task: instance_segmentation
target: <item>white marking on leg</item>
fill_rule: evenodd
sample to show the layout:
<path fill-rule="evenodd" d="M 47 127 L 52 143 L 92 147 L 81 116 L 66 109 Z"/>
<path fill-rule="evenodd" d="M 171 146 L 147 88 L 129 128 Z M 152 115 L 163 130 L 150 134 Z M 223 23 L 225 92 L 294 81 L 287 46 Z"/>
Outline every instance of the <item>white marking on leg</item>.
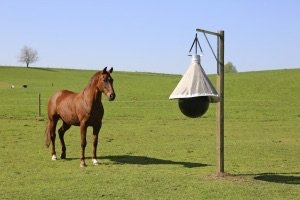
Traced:
<path fill-rule="evenodd" d="M 83 168 L 87 167 L 86 166 L 85 162 L 83 161 L 80 162 L 80 167 Z"/>
<path fill-rule="evenodd" d="M 55 154 L 53 155 L 52 156 L 52 160 L 57 160 L 57 158 Z"/>
<path fill-rule="evenodd" d="M 92 159 L 93 165 L 98 165 L 100 163 L 96 160 L 98 159 Z"/>

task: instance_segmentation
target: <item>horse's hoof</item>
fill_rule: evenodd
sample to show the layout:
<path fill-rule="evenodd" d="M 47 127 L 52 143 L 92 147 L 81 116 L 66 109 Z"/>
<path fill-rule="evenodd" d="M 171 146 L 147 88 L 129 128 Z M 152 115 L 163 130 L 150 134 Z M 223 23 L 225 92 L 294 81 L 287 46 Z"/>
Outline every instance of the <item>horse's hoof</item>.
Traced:
<path fill-rule="evenodd" d="M 81 162 L 80 165 L 81 168 L 85 168 L 87 165 L 83 162 Z"/>
<path fill-rule="evenodd" d="M 98 163 L 97 159 L 92 159 L 93 165 L 96 165 L 94 166 L 99 165 L 99 161 Z"/>
<path fill-rule="evenodd" d="M 61 154 L 61 159 L 66 159 L 66 154 Z"/>
<path fill-rule="evenodd" d="M 57 158 L 55 154 L 53 155 L 52 156 L 52 160 L 57 160 Z"/>

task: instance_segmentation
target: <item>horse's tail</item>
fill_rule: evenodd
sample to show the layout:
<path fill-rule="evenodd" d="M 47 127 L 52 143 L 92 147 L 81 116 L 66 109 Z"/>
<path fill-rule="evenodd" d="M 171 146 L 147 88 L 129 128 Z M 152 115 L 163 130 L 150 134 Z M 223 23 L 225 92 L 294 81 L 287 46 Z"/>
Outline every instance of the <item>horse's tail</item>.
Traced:
<path fill-rule="evenodd" d="M 51 134 L 49 128 L 49 120 L 48 123 L 46 127 L 45 134 L 45 144 L 47 148 L 50 146 L 51 138 Z"/>

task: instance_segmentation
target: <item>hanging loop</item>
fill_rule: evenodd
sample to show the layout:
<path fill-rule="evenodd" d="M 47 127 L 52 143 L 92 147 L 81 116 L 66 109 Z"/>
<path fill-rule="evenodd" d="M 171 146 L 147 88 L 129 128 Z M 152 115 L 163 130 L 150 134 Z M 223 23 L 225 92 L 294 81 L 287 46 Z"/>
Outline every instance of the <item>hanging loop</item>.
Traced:
<path fill-rule="evenodd" d="M 196 32 L 195 38 L 189 51 L 189 56 L 192 56 L 190 54 L 194 46 L 195 46 L 195 53 L 197 56 L 197 51 L 198 45 L 202 54 L 203 54 L 203 52 L 200 44 L 197 36 L 197 34 Z"/>

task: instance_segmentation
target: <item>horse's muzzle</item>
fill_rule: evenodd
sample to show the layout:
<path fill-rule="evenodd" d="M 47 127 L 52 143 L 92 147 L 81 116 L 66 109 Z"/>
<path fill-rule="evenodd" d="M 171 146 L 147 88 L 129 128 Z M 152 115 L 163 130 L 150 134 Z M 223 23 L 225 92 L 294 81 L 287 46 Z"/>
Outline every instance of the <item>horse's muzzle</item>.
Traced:
<path fill-rule="evenodd" d="M 116 96 L 115 93 L 113 93 L 109 95 L 109 101 L 113 101 L 114 100 Z"/>

